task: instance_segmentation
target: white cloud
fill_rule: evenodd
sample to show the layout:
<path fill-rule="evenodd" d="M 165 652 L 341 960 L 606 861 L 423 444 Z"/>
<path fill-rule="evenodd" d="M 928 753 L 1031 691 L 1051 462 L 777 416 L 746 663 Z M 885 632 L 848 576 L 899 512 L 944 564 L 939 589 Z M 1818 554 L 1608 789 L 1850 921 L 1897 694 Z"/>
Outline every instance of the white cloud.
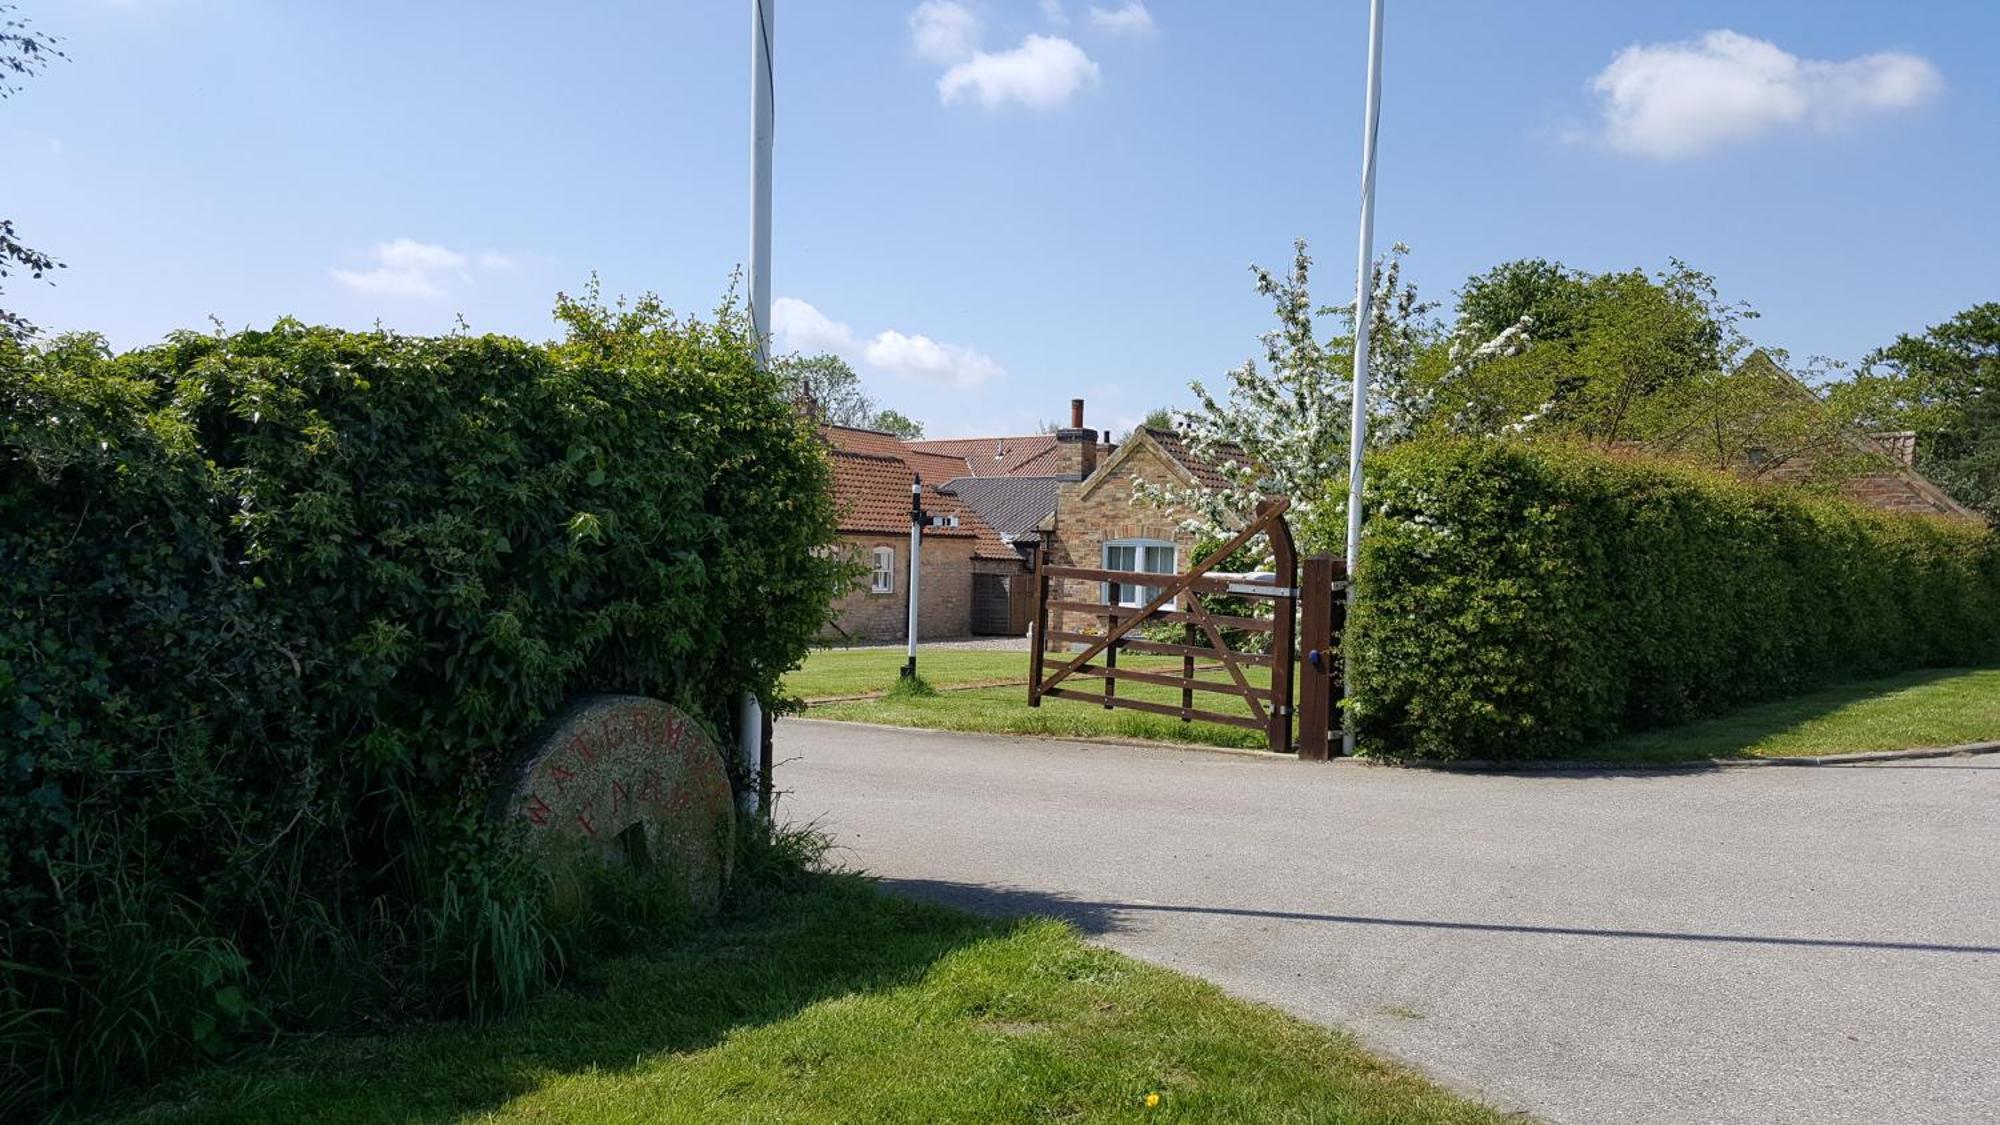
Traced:
<path fill-rule="evenodd" d="M 469 284 L 472 280 L 469 268 L 473 261 L 472 256 L 438 245 L 403 238 L 377 244 L 368 254 L 374 268 L 362 270 L 335 268 L 328 271 L 336 281 L 354 291 L 377 295 L 428 298 L 442 297 L 454 286 Z M 512 257 L 494 249 L 477 255 L 477 267 L 487 270 L 510 269 L 515 263 Z"/>
<path fill-rule="evenodd" d="M 908 18 L 914 49 L 923 57 L 935 62 L 949 64 L 963 60 L 975 52 L 981 35 L 978 17 L 964 5 L 953 0 L 927 0 L 913 10 Z"/>
<path fill-rule="evenodd" d="M 1060 26 L 1067 25 L 1069 18 L 1063 7 L 1062 0 L 1040 0 L 1040 9 L 1045 20 L 1054 25 Z"/>
<path fill-rule="evenodd" d="M 1092 28 L 1117 34 L 1150 35 L 1156 32 L 1157 28 L 1143 0 L 1128 0 L 1120 8 L 1106 9 L 1093 5 L 1089 10 L 1089 20 Z"/>
<path fill-rule="evenodd" d="M 1943 77 L 1927 59 L 1907 53 L 1884 52 L 1842 61 L 1803 59 L 1763 40 L 1724 30 L 1707 33 L 1697 40 L 1627 47 L 1591 82 L 1591 90 L 1601 99 L 1602 139 L 1613 149 L 1663 160 L 1689 156 L 1786 128 L 1835 129 L 1868 115 L 1910 109 L 1935 97 L 1943 89 Z"/>
<path fill-rule="evenodd" d="M 778 297 L 771 308 L 776 353 L 833 354 L 890 374 L 951 387 L 970 387 L 1005 374 L 1001 365 L 990 357 L 969 347 L 937 341 L 927 336 L 885 329 L 864 343 L 847 323 L 833 319 L 811 304 L 795 297 Z"/>
<path fill-rule="evenodd" d="M 1014 102 L 1030 108 L 1043 109 L 1058 107 L 1084 87 L 1096 85 L 1100 78 L 1098 65 L 1071 41 L 1058 37 L 1028 35 L 1017 49 L 997 53 L 979 52 L 948 70 L 937 83 L 942 102 L 949 104 L 968 94 L 990 109 Z"/>
<path fill-rule="evenodd" d="M 776 340 L 778 352 L 816 354 L 830 352 L 843 355 L 853 353 L 857 346 L 856 338 L 847 324 L 832 320 L 808 302 L 793 297 L 779 297 L 772 303 L 772 333 Z"/>
<path fill-rule="evenodd" d="M 864 354 L 870 364 L 902 376 L 953 387 L 972 387 L 1004 373 L 1000 365 L 990 357 L 966 347 L 938 342 L 924 335 L 905 335 L 894 330 L 885 330 L 871 340 Z"/>

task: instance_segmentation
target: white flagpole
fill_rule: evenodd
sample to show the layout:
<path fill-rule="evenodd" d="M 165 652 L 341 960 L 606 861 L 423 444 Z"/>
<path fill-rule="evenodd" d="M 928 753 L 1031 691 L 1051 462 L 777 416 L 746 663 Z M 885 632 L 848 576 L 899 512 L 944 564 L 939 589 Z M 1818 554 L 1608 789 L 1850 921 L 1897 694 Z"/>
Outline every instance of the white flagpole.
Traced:
<path fill-rule="evenodd" d="M 751 0 L 752 32 L 752 208 L 751 253 L 749 271 L 750 313 L 760 368 L 768 364 L 771 255 L 771 177 L 774 122 L 774 96 L 772 66 L 772 37 L 775 0 Z"/>
<path fill-rule="evenodd" d="M 1350 621 L 1354 607 L 1362 520 L 1363 463 L 1367 432 L 1367 395 L 1369 375 L 1375 187 L 1376 183 L 1376 142 L 1380 112 L 1382 40 L 1384 0 L 1371 0 L 1364 130 L 1354 352 L 1346 548 L 1346 600 Z M 1342 640 L 1344 694 L 1352 695 L 1356 681 L 1352 649 Z M 1356 738 L 1352 719 L 1343 715 L 1343 754 L 1352 756 L 1356 751 Z"/>
<path fill-rule="evenodd" d="M 772 39 L 775 0 L 751 0 L 752 34 L 752 58 L 751 251 L 749 269 L 749 310 L 757 365 L 761 370 L 769 364 L 771 248 L 771 177 L 774 122 Z M 739 754 L 745 777 L 758 779 L 762 768 L 763 715 L 760 701 L 751 692 L 745 692 L 739 711 Z M 744 814 L 760 812 L 760 786 L 754 780 L 741 798 Z"/>

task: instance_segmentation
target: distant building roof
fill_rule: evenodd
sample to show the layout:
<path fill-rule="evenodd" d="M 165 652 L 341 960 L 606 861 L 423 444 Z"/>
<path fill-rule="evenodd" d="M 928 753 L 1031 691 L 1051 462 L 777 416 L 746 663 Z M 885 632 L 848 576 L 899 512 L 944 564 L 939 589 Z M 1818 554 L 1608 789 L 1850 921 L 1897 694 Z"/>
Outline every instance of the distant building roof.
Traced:
<path fill-rule="evenodd" d="M 1189 472 L 1201 486 L 1208 488 L 1227 488 L 1230 483 L 1214 464 L 1194 453 L 1179 433 L 1173 430 L 1147 426 L 1141 428 L 1161 449 Z M 1233 460 L 1243 459 L 1245 455 L 1241 449 L 1231 445 L 1223 449 L 1224 456 Z"/>
<path fill-rule="evenodd" d="M 843 450 L 835 445 L 828 453 L 833 472 L 835 499 L 840 512 L 838 530 L 845 534 L 900 535 L 909 532 L 912 471 L 903 458 Z M 923 505 L 932 516 L 958 516 L 958 527 L 936 526 L 925 529 L 925 537 L 974 541 L 974 557 L 1015 561 L 1020 557 L 963 499 L 939 490 L 935 485 L 924 484 Z"/>
<path fill-rule="evenodd" d="M 1014 437 L 984 437 L 909 441 L 905 444 L 914 451 L 948 456 L 962 460 L 966 467 L 962 475 L 981 477 L 999 477 L 1021 475 L 1045 475 L 1055 462 L 1056 437 L 1053 433 Z"/>
<path fill-rule="evenodd" d="M 957 495 L 1006 541 L 1019 543 L 1039 541 L 1038 525 L 1055 511 L 1058 488 L 1068 478 L 1050 477 L 1009 476 L 1005 477 L 961 477 L 946 484 L 946 490 Z"/>

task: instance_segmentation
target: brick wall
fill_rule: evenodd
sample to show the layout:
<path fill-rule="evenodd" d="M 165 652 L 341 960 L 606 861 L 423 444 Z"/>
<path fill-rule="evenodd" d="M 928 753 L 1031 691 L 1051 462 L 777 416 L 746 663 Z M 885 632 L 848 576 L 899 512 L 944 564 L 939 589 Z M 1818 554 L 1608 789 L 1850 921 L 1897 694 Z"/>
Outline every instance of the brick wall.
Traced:
<path fill-rule="evenodd" d="M 868 567 L 874 547 L 887 547 L 895 552 L 895 583 L 892 592 L 878 595 L 870 590 L 870 574 L 864 572 L 851 589 L 835 601 L 835 627 L 826 631 L 827 640 L 894 642 L 907 640 L 908 537 L 852 535 L 843 537 L 843 542 L 861 564 Z M 970 636 L 974 544 L 971 539 L 926 537 L 923 543 L 919 622 L 919 640 L 956 639 Z"/>
<path fill-rule="evenodd" d="M 1141 477 L 1156 485 L 1178 487 L 1185 482 L 1165 456 L 1149 444 L 1132 450 L 1119 465 L 1088 481 L 1060 486 L 1052 533 L 1047 536 L 1052 564 L 1096 568 L 1104 566 L 1103 547 L 1109 541 L 1124 539 L 1152 539 L 1176 544 L 1176 569 L 1183 569 L 1193 561 L 1194 537 L 1178 527 L 1192 512 L 1133 502 L 1133 480 Z M 1103 601 L 1102 585 L 1096 583 L 1067 580 L 1051 583 L 1052 600 Z M 1101 632 L 1103 619 L 1084 614 L 1051 612 L 1051 629 L 1074 632 Z"/>

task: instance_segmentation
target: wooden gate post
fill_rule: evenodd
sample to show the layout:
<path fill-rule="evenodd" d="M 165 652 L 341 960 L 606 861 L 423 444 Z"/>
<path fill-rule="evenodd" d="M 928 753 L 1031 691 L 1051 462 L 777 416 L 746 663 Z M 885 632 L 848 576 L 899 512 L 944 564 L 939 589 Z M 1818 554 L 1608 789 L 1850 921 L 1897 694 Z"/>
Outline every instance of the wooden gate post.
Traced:
<path fill-rule="evenodd" d="M 1045 544 L 1038 544 L 1035 550 L 1032 583 L 1034 590 L 1034 617 L 1032 632 L 1028 702 L 1030 707 L 1039 707 L 1049 621 L 1049 580 L 1044 572 L 1048 551 Z"/>
<path fill-rule="evenodd" d="M 1273 752 L 1284 753 L 1291 751 L 1292 716 L 1294 701 L 1293 671 L 1297 657 L 1294 626 L 1297 608 L 1296 590 L 1299 577 L 1295 544 L 1287 522 L 1280 513 L 1272 521 L 1268 533 L 1273 552 L 1277 585 L 1293 592 L 1273 599 L 1273 622 L 1271 680 L 1272 697 L 1269 718 L 1269 747 Z M 1270 502 L 1266 501 L 1259 504 L 1259 516 L 1264 515 Z"/>
<path fill-rule="evenodd" d="M 1334 713 L 1340 663 L 1334 644 L 1334 618 L 1337 611 L 1335 582 L 1340 563 L 1329 555 L 1316 555 L 1306 558 L 1302 566 L 1300 664 L 1299 745 L 1298 755 L 1301 760 L 1326 761 L 1331 755 L 1330 746 L 1335 734 Z"/>

